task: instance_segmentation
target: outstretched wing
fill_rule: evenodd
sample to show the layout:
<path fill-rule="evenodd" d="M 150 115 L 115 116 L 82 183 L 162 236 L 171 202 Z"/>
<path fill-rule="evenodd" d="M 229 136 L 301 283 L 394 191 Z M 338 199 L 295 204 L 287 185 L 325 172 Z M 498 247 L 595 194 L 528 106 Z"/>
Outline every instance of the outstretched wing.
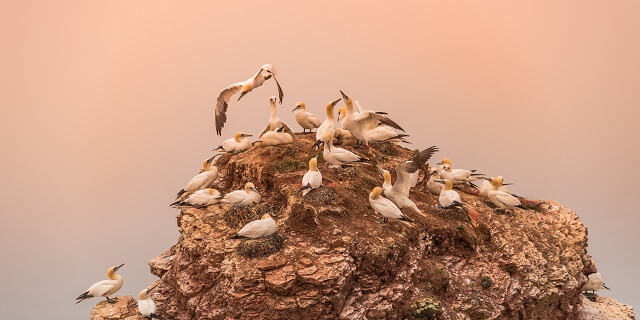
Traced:
<path fill-rule="evenodd" d="M 383 115 L 376 113 L 374 114 L 376 115 L 378 120 L 382 123 L 389 126 L 402 131 L 405 132 L 405 130 L 392 120 L 389 118 Z"/>
<path fill-rule="evenodd" d="M 397 180 L 391 189 L 395 192 L 398 192 L 408 197 L 411 186 L 411 179 L 410 175 L 420 169 L 431 157 L 439 149 L 435 146 L 433 146 L 423 150 L 414 156 L 409 160 L 399 165 L 396 169 Z"/>
<path fill-rule="evenodd" d="M 226 113 L 231 96 L 232 96 L 242 90 L 243 83 L 236 83 L 227 87 L 221 91 L 217 99 L 215 113 L 216 131 L 219 136 L 227 120 Z"/>
<path fill-rule="evenodd" d="M 281 105 L 283 100 L 284 95 L 281 87 L 275 76 L 273 76 L 273 78 L 276 83 L 278 91 L 279 99 Z"/>

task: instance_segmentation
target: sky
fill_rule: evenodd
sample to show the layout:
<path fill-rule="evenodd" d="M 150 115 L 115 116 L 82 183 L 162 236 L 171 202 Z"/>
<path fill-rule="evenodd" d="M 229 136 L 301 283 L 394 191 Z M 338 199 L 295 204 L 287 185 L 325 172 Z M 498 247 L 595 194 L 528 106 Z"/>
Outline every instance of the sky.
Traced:
<path fill-rule="evenodd" d="M 640 162 L 638 117 L 640 101 L 640 3 L 636 1 L 453 1 L 349 1 L 244 3 L 203 1 L 0 1 L 0 148 L 0 199 L 2 203 L 0 233 L 2 288 L 0 292 L 0 319 L 87 319 L 96 299 L 73 306 L 74 298 L 95 282 L 106 278 L 106 268 L 122 263 L 125 283 L 119 294 L 135 295 L 156 278 L 148 272 L 147 261 L 177 242 L 176 211 L 168 206 L 215 146 L 238 130 L 258 134 L 269 117 L 268 97 L 277 93 L 271 81 L 231 105 L 222 138 L 214 134 L 213 109 L 218 92 L 231 83 L 248 79 L 263 63 L 275 64 L 285 96 L 279 115 L 297 129 L 291 110 L 299 100 L 306 102 L 309 111 L 321 115 L 325 103 L 338 98 L 341 89 L 368 109 L 387 112 L 406 129 L 415 148 L 439 145 L 439 157 L 450 157 L 456 167 L 473 169 L 517 183 L 509 189 L 532 198 L 556 200 L 577 211 L 589 230 L 589 251 L 612 291 L 604 293 L 625 303 L 640 306 L 637 229 L 640 221 L 635 205 L 640 175 L 634 167 Z"/>

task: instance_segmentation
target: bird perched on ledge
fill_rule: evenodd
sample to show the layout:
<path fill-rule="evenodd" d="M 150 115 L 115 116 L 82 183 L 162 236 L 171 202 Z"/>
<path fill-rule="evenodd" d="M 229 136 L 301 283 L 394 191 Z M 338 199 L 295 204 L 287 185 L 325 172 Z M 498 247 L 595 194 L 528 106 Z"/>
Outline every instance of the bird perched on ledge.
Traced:
<path fill-rule="evenodd" d="M 293 130 L 283 121 L 279 117 L 277 113 L 276 101 L 276 97 L 271 96 L 269 100 L 270 109 L 271 111 L 269 120 L 267 125 L 264 130 L 260 133 L 259 138 L 261 138 L 266 132 L 270 131 L 274 131 L 281 128 L 283 132 L 293 135 Z"/>
<path fill-rule="evenodd" d="M 123 277 L 115 272 L 125 264 L 122 264 L 117 266 L 111 267 L 107 270 L 107 275 L 109 279 L 100 281 L 90 286 L 88 290 L 76 298 L 76 304 L 82 302 L 83 300 L 95 297 L 105 297 L 108 303 L 114 303 L 116 299 L 109 299 L 109 296 L 114 294 L 122 287 L 123 283 Z"/>
<path fill-rule="evenodd" d="M 309 160 L 309 169 L 305 174 L 302 179 L 302 195 L 304 196 L 310 192 L 311 190 L 316 189 L 322 186 L 322 175 L 318 169 L 317 164 L 317 156 Z"/>
<path fill-rule="evenodd" d="M 229 239 L 241 239 L 246 238 L 253 239 L 270 236 L 276 232 L 277 228 L 276 221 L 268 214 L 264 214 L 261 219 L 250 222 L 246 225 L 234 236 Z"/>
<path fill-rule="evenodd" d="M 306 104 L 303 102 L 298 102 L 292 112 L 295 112 L 295 119 L 298 124 L 303 128 L 303 134 L 308 129 L 310 133 L 313 128 L 319 128 L 322 123 L 315 115 L 310 112 L 306 111 Z"/>
<path fill-rule="evenodd" d="M 399 208 L 389 199 L 385 198 L 381 195 L 383 189 L 379 187 L 375 187 L 371 192 L 369 196 L 369 202 L 374 211 L 379 214 L 383 216 L 383 221 L 387 222 L 389 218 L 396 219 L 403 221 L 409 222 L 413 222 L 412 220 L 403 215 Z"/>
<path fill-rule="evenodd" d="M 345 149 L 333 146 L 333 135 L 329 133 L 325 133 L 323 137 L 324 146 L 323 157 L 329 167 L 335 168 L 340 167 L 344 165 L 349 165 L 362 162 L 369 161 L 368 159 L 361 157 L 354 153 Z"/>
<path fill-rule="evenodd" d="M 152 298 L 149 295 L 150 291 L 152 291 L 156 286 L 146 289 L 142 290 L 138 295 L 139 299 L 137 304 L 140 314 L 149 319 L 160 319 L 156 314 L 156 305 Z"/>
<path fill-rule="evenodd" d="M 203 169 L 200 173 L 190 180 L 188 184 L 181 190 L 177 194 L 176 200 L 180 198 L 185 194 L 194 192 L 208 187 L 214 183 L 218 176 L 218 168 L 211 164 L 208 160 L 203 162 Z"/>
<path fill-rule="evenodd" d="M 346 113 L 344 118 L 342 121 L 342 125 L 343 129 L 350 131 L 353 136 L 367 146 L 369 140 L 365 133 L 367 131 L 376 128 L 381 123 L 402 131 L 405 130 L 389 118 L 383 115 L 384 113 L 370 111 L 368 110 L 363 110 L 355 115 L 354 112 L 353 100 L 341 91 L 340 92 L 346 105 Z"/>
<path fill-rule="evenodd" d="M 250 148 L 252 144 L 247 137 L 251 137 L 252 135 L 241 132 L 236 132 L 233 138 L 228 139 L 224 140 L 222 145 L 211 151 L 219 151 L 232 152 L 235 154 L 242 152 Z"/>
<path fill-rule="evenodd" d="M 230 204 L 242 206 L 251 206 L 260 202 L 261 200 L 261 196 L 258 192 L 253 183 L 249 182 L 250 183 L 245 184 L 244 190 L 238 190 L 228 193 L 224 197 L 220 202 Z"/>
<path fill-rule="evenodd" d="M 263 84 L 268 79 L 273 78 L 277 86 L 280 103 L 282 105 L 283 96 L 283 92 L 275 76 L 277 73 L 273 65 L 269 64 L 265 64 L 261 68 L 254 76 L 245 81 L 232 84 L 221 91 L 217 99 L 215 113 L 216 133 L 220 136 L 227 119 L 226 114 L 231 97 L 236 93 L 240 92 L 239 100 L 249 92 Z"/>

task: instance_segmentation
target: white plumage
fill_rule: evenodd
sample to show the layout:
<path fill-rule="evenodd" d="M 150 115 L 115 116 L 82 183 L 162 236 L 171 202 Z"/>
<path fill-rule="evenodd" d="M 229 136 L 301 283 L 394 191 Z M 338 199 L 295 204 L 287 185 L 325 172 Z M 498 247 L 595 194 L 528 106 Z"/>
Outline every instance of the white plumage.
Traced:
<path fill-rule="evenodd" d="M 444 183 L 444 186 L 441 191 L 439 197 L 439 202 L 440 206 L 445 207 L 449 207 L 457 204 L 461 204 L 461 199 L 459 194 L 453 189 L 453 185 L 452 181 L 448 179 L 443 180 L 437 180 Z"/>
<path fill-rule="evenodd" d="M 409 160 L 402 163 L 396 168 L 396 181 L 391 188 L 387 187 L 390 183 L 390 174 L 388 178 L 385 176 L 386 187 L 385 192 L 385 196 L 396 204 L 400 209 L 408 207 L 417 212 L 421 212 L 413 201 L 408 198 L 412 184 L 412 175 L 422 167 L 438 149 L 435 145 L 431 147 L 423 150 Z"/>
<path fill-rule="evenodd" d="M 276 97 L 271 96 L 269 100 L 269 103 L 271 111 L 269 120 L 267 125 L 264 129 L 259 136 L 259 138 L 262 138 L 264 134 L 270 131 L 274 131 L 279 129 L 284 132 L 293 135 L 293 131 L 291 129 L 285 122 L 280 119 L 277 113 L 276 101 Z"/>
<path fill-rule="evenodd" d="M 245 134 L 242 132 L 237 132 L 234 136 L 234 138 L 224 140 L 222 145 L 212 151 L 225 150 L 223 151 L 228 152 L 239 153 L 248 150 L 251 146 L 251 141 L 246 137 L 250 137 L 253 135 Z"/>
<path fill-rule="evenodd" d="M 333 136 L 326 132 L 323 138 L 324 146 L 323 154 L 324 160 L 328 163 L 330 167 L 339 167 L 343 165 L 355 164 L 361 162 L 368 161 L 368 160 L 359 156 L 352 152 L 345 149 L 333 146 Z"/>
<path fill-rule="evenodd" d="M 490 179 L 491 183 L 491 188 L 487 191 L 487 195 L 490 201 L 499 208 L 504 210 L 507 209 L 512 209 L 516 207 L 521 206 L 521 201 L 509 193 L 499 189 L 503 183 L 503 178 L 500 176 Z"/>
<path fill-rule="evenodd" d="M 140 314 L 144 316 L 152 319 L 156 318 L 156 305 L 150 295 L 149 297 L 149 292 L 155 288 L 155 285 L 154 287 L 147 289 L 142 290 L 138 296 L 139 299 L 137 304 Z"/>
<path fill-rule="evenodd" d="M 477 170 L 453 169 L 450 159 L 445 159 L 438 165 L 441 165 L 440 169 L 438 173 L 442 179 L 447 179 L 451 180 L 454 185 L 458 185 L 477 180 L 478 176 L 482 176 L 482 174 L 476 174 L 475 171 Z"/>
<path fill-rule="evenodd" d="M 598 272 L 599 273 L 594 273 L 589 275 L 588 277 L 588 281 L 582 288 L 583 291 L 593 291 L 606 290 L 610 290 L 605 284 L 600 273 Z"/>
<path fill-rule="evenodd" d="M 405 221 L 412 222 L 409 218 L 405 217 L 397 206 L 391 201 L 382 196 L 381 197 L 382 188 L 377 187 L 372 190 L 369 196 L 369 202 L 374 211 L 379 214 L 383 216 L 385 221 L 390 218 L 397 219 Z"/>
<path fill-rule="evenodd" d="M 213 205 L 219 203 L 222 196 L 218 190 L 209 188 L 203 190 L 199 190 L 195 192 L 188 197 L 183 201 L 172 204 L 178 206 L 197 207 L 205 207 Z"/>
<path fill-rule="evenodd" d="M 326 105 L 326 114 L 327 118 L 324 121 L 318 128 L 316 132 L 316 141 L 322 141 L 325 133 L 329 133 L 333 136 L 336 124 L 336 120 L 334 114 L 334 106 L 342 99 L 338 99 L 331 102 Z"/>
<path fill-rule="evenodd" d="M 479 189 L 479 193 L 478 194 L 483 197 L 488 198 L 488 192 L 492 187 L 491 182 L 487 180 L 483 180 L 480 185 L 478 189 Z M 505 192 L 510 193 L 510 192 L 506 187 L 502 186 L 498 189 Z"/>
<path fill-rule="evenodd" d="M 232 84 L 221 91 L 218 96 L 215 111 L 216 131 L 219 136 L 226 121 L 227 120 L 226 113 L 231 97 L 237 93 L 241 93 L 239 100 L 247 93 L 260 86 L 267 80 L 273 77 L 273 78 L 276 83 L 278 91 L 280 103 L 282 103 L 283 93 L 281 88 L 275 76 L 277 72 L 272 64 L 264 64 L 261 68 L 254 76 L 245 81 Z"/>
<path fill-rule="evenodd" d="M 88 288 L 87 291 L 82 294 L 76 298 L 76 304 L 86 299 L 97 297 L 105 297 L 109 303 L 110 301 L 109 296 L 114 294 L 122 287 L 123 283 L 123 277 L 115 272 L 125 264 L 122 264 L 118 266 L 110 267 L 107 271 L 108 280 L 103 280 L 95 283 Z"/>
<path fill-rule="evenodd" d="M 236 236 L 231 238 L 250 238 L 252 239 L 269 236 L 275 233 L 277 229 L 276 221 L 268 214 L 264 214 L 261 219 L 250 222 L 246 225 L 238 232 Z"/>
<path fill-rule="evenodd" d="M 368 139 L 365 133 L 367 131 L 376 128 L 381 123 L 390 126 L 399 130 L 404 131 L 400 126 L 387 117 L 375 112 L 367 110 L 364 110 L 354 115 L 353 111 L 353 103 L 350 97 L 346 96 L 341 90 L 341 93 L 346 104 L 346 112 L 344 118 L 342 121 L 342 128 L 349 131 L 353 136 L 355 138 L 363 142 L 364 145 L 368 145 Z"/>
<path fill-rule="evenodd" d="M 263 134 L 260 138 L 259 143 L 260 146 L 272 146 L 284 144 L 288 144 L 293 142 L 293 132 L 287 132 L 283 131 L 284 127 L 278 128 L 274 131 L 268 131 Z"/>
<path fill-rule="evenodd" d="M 312 190 L 322 187 L 322 175 L 317 167 L 317 157 L 313 157 L 309 162 L 309 170 L 305 174 L 302 179 L 302 185 L 303 197 Z"/>
<path fill-rule="evenodd" d="M 436 180 L 440 179 L 440 177 L 437 172 L 437 167 L 436 169 L 435 167 L 430 169 L 429 175 L 427 183 L 427 188 L 432 194 L 437 195 L 439 196 L 444 186 L 444 184 L 436 182 Z"/>
<path fill-rule="evenodd" d="M 199 190 L 204 189 L 210 186 L 214 183 L 218 176 L 218 168 L 215 166 L 208 163 L 206 160 L 203 164 L 203 171 L 190 180 L 186 186 L 177 194 L 177 198 L 180 198 L 183 194 L 187 193 L 191 193 Z"/>
<path fill-rule="evenodd" d="M 251 206 L 260 202 L 261 200 L 261 195 L 257 191 L 253 183 L 250 182 L 245 185 L 244 190 L 237 190 L 226 194 L 220 202 L 230 204 L 244 206 Z"/>
<path fill-rule="evenodd" d="M 315 128 L 319 128 L 322 123 L 315 115 L 310 112 L 306 111 L 306 104 L 303 102 L 298 102 L 293 110 L 295 117 L 296 122 L 303 128 L 303 132 L 307 130 L 311 131 L 311 130 Z"/>

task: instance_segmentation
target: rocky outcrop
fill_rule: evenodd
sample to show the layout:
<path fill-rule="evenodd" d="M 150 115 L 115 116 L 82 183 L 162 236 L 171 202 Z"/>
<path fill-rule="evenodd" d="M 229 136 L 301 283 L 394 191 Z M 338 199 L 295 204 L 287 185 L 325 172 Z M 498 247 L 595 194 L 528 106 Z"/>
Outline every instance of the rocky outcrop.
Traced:
<path fill-rule="evenodd" d="M 99 302 L 93 309 L 91 313 L 91 319 L 94 320 L 147 320 L 139 314 L 137 307 L 137 302 L 132 296 L 120 296 L 115 303 L 109 303 L 106 301 Z"/>
<path fill-rule="evenodd" d="M 262 203 L 251 208 L 238 208 L 220 205 L 202 209 L 183 209 L 176 216 L 180 235 L 178 243 L 158 257 L 150 261 L 151 272 L 161 278 L 154 297 L 160 314 L 165 319 L 409 319 L 424 318 L 453 319 L 580 319 L 584 310 L 580 287 L 587 281 L 583 274 L 595 271 L 587 251 L 587 230 L 574 211 L 554 202 L 530 201 L 535 210 L 519 210 L 510 214 L 496 214 L 486 201 L 469 190 L 461 191 L 462 200 L 478 213 L 477 221 L 470 222 L 463 212 L 436 209 L 437 199 L 424 188 L 425 180 L 412 190 L 411 196 L 423 213 L 403 211 L 414 223 L 395 222 L 383 223 L 368 205 L 368 192 L 383 181 L 378 166 L 393 172 L 397 164 L 412 157 L 413 151 L 391 144 L 377 144 L 370 149 L 356 148 L 356 152 L 372 160 L 373 164 L 339 169 L 326 169 L 320 156 L 320 169 L 324 178 L 324 186 L 302 197 L 299 188 L 308 160 L 320 153 L 313 149 L 311 135 L 299 135 L 294 144 L 272 147 L 256 147 L 237 155 L 226 154 L 217 161 L 220 175 L 215 187 L 224 191 L 238 189 L 251 180 L 264 197 Z M 277 219 L 278 233 L 268 238 L 256 240 L 227 240 L 245 224 L 266 213 Z"/>
<path fill-rule="evenodd" d="M 631 306 L 620 303 L 612 298 L 599 296 L 593 301 L 589 300 L 585 296 L 581 297 L 582 307 L 581 305 L 583 319 L 588 320 L 616 319 L 621 320 L 635 320 L 635 315 Z"/>

